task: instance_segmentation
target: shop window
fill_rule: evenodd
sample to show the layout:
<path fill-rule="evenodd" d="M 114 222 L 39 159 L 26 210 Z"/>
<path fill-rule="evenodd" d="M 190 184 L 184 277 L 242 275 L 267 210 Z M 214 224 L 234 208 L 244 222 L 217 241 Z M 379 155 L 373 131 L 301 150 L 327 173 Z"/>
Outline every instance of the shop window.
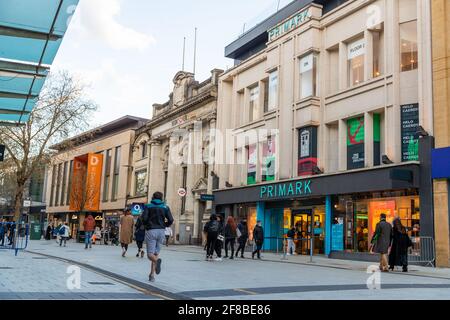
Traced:
<path fill-rule="evenodd" d="M 309 97 L 318 95 L 318 89 L 317 62 L 318 58 L 313 54 L 304 57 L 300 59 L 300 99 L 303 99 Z"/>
<path fill-rule="evenodd" d="M 120 146 L 115 148 L 114 161 L 112 188 L 111 200 L 116 202 L 118 195 L 119 180 L 120 168 L 120 163 L 121 161 L 120 156 L 121 148 Z"/>
<path fill-rule="evenodd" d="M 361 39 L 348 45 L 348 82 L 349 86 L 358 85 L 364 81 L 364 71 L 365 51 L 366 47 L 365 43 L 365 39 Z"/>
<path fill-rule="evenodd" d="M 263 153 L 262 176 L 262 181 L 271 181 L 275 180 L 275 170 L 276 160 L 275 139 L 272 137 L 268 137 L 267 142 L 266 140 L 263 144 Z"/>
<path fill-rule="evenodd" d="M 249 120 L 250 122 L 258 119 L 259 117 L 259 86 L 258 86 L 251 88 L 249 91 L 250 96 L 249 109 Z"/>
<path fill-rule="evenodd" d="M 400 32 L 401 58 L 401 70 L 402 72 L 414 70 L 418 68 L 418 53 L 417 30 L 417 21 L 411 21 L 404 23 L 400 24 Z"/>

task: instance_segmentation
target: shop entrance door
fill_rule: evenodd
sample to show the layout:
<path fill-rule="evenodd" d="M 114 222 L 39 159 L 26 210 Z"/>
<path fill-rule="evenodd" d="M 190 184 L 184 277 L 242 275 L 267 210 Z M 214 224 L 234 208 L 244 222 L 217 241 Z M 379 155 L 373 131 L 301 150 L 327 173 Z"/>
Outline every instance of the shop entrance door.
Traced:
<path fill-rule="evenodd" d="M 312 209 L 301 209 L 297 210 L 292 210 L 292 220 L 297 232 L 296 250 L 294 251 L 298 254 L 305 255 L 310 255 L 310 244 L 312 225 Z"/>

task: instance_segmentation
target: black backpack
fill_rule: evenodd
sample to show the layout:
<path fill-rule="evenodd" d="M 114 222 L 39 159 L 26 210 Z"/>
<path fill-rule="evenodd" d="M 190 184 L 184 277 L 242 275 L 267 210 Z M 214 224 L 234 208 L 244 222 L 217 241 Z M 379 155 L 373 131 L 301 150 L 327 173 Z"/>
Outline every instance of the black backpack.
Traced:
<path fill-rule="evenodd" d="M 210 221 L 208 225 L 207 231 L 212 233 L 214 232 L 218 232 L 219 228 L 219 224 L 218 221 Z"/>

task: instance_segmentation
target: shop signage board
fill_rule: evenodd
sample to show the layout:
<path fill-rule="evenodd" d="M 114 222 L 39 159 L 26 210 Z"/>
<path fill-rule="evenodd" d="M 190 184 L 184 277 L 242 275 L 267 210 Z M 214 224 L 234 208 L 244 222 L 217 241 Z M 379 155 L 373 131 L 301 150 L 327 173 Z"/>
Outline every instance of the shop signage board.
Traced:
<path fill-rule="evenodd" d="M 299 129 L 298 133 L 299 135 L 298 139 L 299 143 L 298 150 L 298 175 L 300 176 L 311 175 L 314 167 L 317 166 L 317 127 L 313 126 L 310 126 Z"/>
<path fill-rule="evenodd" d="M 0 145 L 0 162 L 4 161 L 5 146 L 4 145 Z"/>
<path fill-rule="evenodd" d="M 419 160 L 418 153 L 418 140 L 419 138 L 417 132 L 419 125 L 419 104 L 417 103 L 415 104 L 401 105 L 401 127 L 402 157 L 402 161 L 415 161 Z"/>
<path fill-rule="evenodd" d="M 432 178 L 435 179 L 446 179 L 450 178 L 450 147 L 446 147 L 448 148 L 444 148 L 436 149 L 432 150 Z"/>
<path fill-rule="evenodd" d="M 307 8 L 299 12 L 280 23 L 274 27 L 268 30 L 268 42 L 271 42 L 301 25 L 309 18 L 311 17 L 311 11 Z"/>
<path fill-rule="evenodd" d="M 311 186 L 311 180 L 305 180 L 301 181 L 291 182 L 270 185 L 259 186 L 259 195 L 260 199 L 267 199 L 284 197 L 295 196 L 307 196 L 312 193 Z"/>
<path fill-rule="evenodd" d="M 214 201 L 215 198 L 214 195 L 206 194 L 201 194 L 200 196 L 200 200 L 203 201 Z"/>
<path fill-rule="evenodd" d="M 353 169 L 364 168 L 365 159 L 364 148 L 364 141 L 365 137 L 364 130 L 364 117 L 359 117 L 357 118 L 349 119 L 347 122 L 347 169 L 349 170 Z"/>
<path fill-rule="evenodd" d="M 143 213 L 144 209 L 144 204 L 140 203 L 133 203 L 131 206 L 131 211 L 132 215 L 136 215 L 134 216 L 141 215 Z"/>

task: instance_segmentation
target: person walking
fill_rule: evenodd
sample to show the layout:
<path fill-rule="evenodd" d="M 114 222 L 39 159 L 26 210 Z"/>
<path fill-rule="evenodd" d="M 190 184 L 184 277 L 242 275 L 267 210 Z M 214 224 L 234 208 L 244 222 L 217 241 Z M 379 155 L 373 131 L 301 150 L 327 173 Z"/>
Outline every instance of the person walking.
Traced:
<path fill-rule="evenodd" d="M 92 248 L 92 236 L 95 229 L 96 224 L 94 219 L 91 214 L 88 214 L 88 215 L 83 222 L 83 226 L 85 233 L 85 249 Z"/>
<path fill-rule="evenodd" d="M 389 254 L 391 244 L 392 228 L 391 224 L 386 221 L 386 214 L 382 213 L 380 216 L 380 222 L 378 222 L 376 226 L 374 235 L 371 241 L 372 247 L 374 252 L 380 254 L 380 272 L 388 272 L 388 252 Z"/>
<path fill-rule="evenodd" d="M 164 243 L 165 237 L 165 228 L 171 226 L 174 221 L 170 209 L 163 201 L 163 193 L 159 192 L 155 192 L 150 203 L 146 205 L 142 217 L 146 232 L 145 240 L 146 238 L 147 253 L 148 257 L 151 262 L 151 269 L 149 277 L 149 281 L 154 282 L 155 280 L 155 273 L 158 274 L 161 272 L 161 268 L 162 260 L 159 256 L 161 247 Z"/>
<path fill-rule="evenodd" d="M 138 249 L 138 254 L 137 252 L 136 257 L 140 257 L 138 256 L 140 255 L 142 259 L 144 256 L 143 243 L 145 239 L 145 227 L 142 222 L 142 218 L 140 215 L 137 220 L 135 226 L 135 238 Z"/>
<path fill-rule="evenodd" d="M 389 255 L 389 269 L 393 271 L 395 266 L 402 266 L 402 272 L 408 272 L 408 248 L 412 246 L 412 242 L 409 236 L 408 236 L 406 228 L 402 224 L 400 218 L 398 218 L 393 221 L 391 249 Z"/>
<path fill-rule="evenodd" d="M 59 230 L 60 240 L 60 244 L 58 245 L 62 246 L 63 241 L 64 243 L 64 247 L 66 247 L 67 240 L 69 239 L 70 235 L 70 230 L 67 222 L 62 225 L 61 226 Z"/>
<path fill-rule="evenodd" d="M 264 233 L 262 225 L 262 223 L 259 219 L 253 231 L 253 238 L 255 242 L 256 248 L 252 253 L 252 259 L 254 259 L 256 253 L 258 259 L 261 259 L 260 251 L 261 251 L 264 240 Z"/>
<path fill-rule="evenodd" d="M 296 230 L 295 226 L 292 226 L 290 230 L 287 233 L 287 255 L 293 255 L 295 252 L 295 244 L 294 242 L 296 234 Z"/>
<path fill-rule="evenodd" d="M 173 235 L 172 228 L 170 227 L 166 227 L 165 230 L 165 237 L 166 241 L 165 242 L 167 248 L 169 245 L 169 240 Z"/>
<path fill-rule="evenodd" d="M 132 215 L 131 217 L 131 212 L 129 208 L 124 209 L 124 215 L 121 217 L 120 222 L 120 230 L 119 235 L 122 251 L 122 257 L 125 257 L 126 254 L 128 249 L 128 245 L 132 243 L 134 222 Z"/>
<path fill-rule="evenodd" d="M 4 239 L 6 232 L 6 222 L 4 218 L 0 223 L 0 246 L 4 246 Z"/>
<path fill-rule="evenodd" d="M 219 227 L 217 240 L 215 243 L 215 250 L 217 257 L 215 260 L 216 261 L 222 261 L 222 247 L 223 249 L 225 239 L 224 234 L 224 218 L 221 214 L 217 215 L 217 219 L 219 223 Z"/>
<path fill-rule="evenodd" d="M 234 259 L 235 242 L 237 237 L 237 226 L 233 217 L 229 216 L 227 220 L 227 222 L 224 229 L 225 245 L 225 258 L 228 258 L 228 247 L 230 244 L 231 250 L 231 254 L 230 259 Z"/>
<path fill-rule="evenodd" d="M 207 261 L 211 261 L 213 259 L 213 255 L 217 240 L 219 229 L 220 228 L 218 219 L 217 218 L 216 214 L 211 214 L 210 219 L 205 225 L 204 227 L 204 231 L 206 234 L 206 259 Z"/>
<path fill-rule="evenodd" d="M 46 230 L 45 239 L 47 240 L 51 240 L 52 229 L 52 225 L 49 224 Z"/>
<path fill-rule="evenodd" d="M 235 256 L 237 257 L 240 251 L 241 253 L 241 258 L 245 258 L 244 255 L 245 247 L 247 243 L 248 239 L 248 230 L 247 223 L 246 219 L 243 219 L 238 225 L 238 230 L 239 230 L 241 234 L 238 238 L 238 241 L 239 245 L 236 252 Z"/>

